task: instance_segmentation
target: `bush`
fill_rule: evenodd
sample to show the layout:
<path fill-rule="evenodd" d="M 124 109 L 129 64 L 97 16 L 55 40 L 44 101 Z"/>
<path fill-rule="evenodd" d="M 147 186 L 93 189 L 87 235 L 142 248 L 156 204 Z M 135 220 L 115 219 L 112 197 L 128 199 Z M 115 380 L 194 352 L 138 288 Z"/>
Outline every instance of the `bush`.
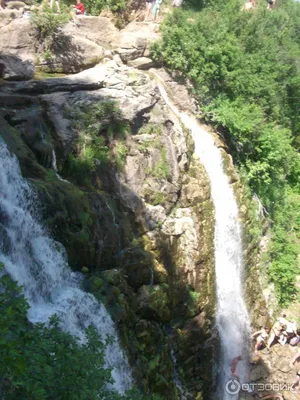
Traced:
<path fill-rule="evenodd" d="M 126 1 L 124 0 L 86 0 L 84 4 L 88 13 L 92 15 L 98 15 L 104 10 L 110 10 L 114 13 L 120 13 L 125 11 L 126 7 Z"/>
<path fill-rule="evenodd" d="M 160 155 L 161 157 L 159 161 L 155 166 L 152 173 L 154 177 L 161 179 L 168 179 L 170 175 L 170 171 L 166 156 L 166 150 L 164 149 L 162 149 Z"/>
<path fill-rule="evenodd" d="M 78 136 L 73 153 L 69 155 L 67 160 L 62 169 L 62 174 L 73 179 L 79 184 L 89 186 L 93 184 L 93 176 L 97 169 L 109 166 L 115 162 L 117 168 L 121 170 L 124 166 L 126 161 L 127 151 L 126 145 L 119 141 L 125 138 L 128 128 L 123 116 L 116 103 L 110 100 L 106 100 L 89 106 L 77 107 L 71 110 L 66 110 L 67 118 L 74 119 L 73 128 L 77 133 Z"/>
<path fill-rule="evenodd" d="M 111 375 L 111 371 L 104 366 L 104 354 L 105 346 L 100 340 L 94 328 L 90 327 L 86 330 L 86 341 L 82 345 L 70 334 L 62 331 L 59 327 L 59 319 L 55 316 L 51 317 L 47 326 L 43 324 L 31 325 L 26 317 L 29 306 L 22 293 L 22 289 L 6 274 L 1 271 L 0 284 L 1 289 L 0 294 L 0 388 L 1 398 L 8 400 L 96 400 L 146 400 L 150 398 L 144 396 L 134 388 L 122 396 L 108 389 L 108 384 L 113 382 Z M 161 400 L 155 394 L 150 400 Z M 0 262 L 0 270 L 4 267 Z"/>
<path fill-rule="evenodd" d="M 53 11 L 47 3 L 43 3 L 42 9 L 35 9 L 32 14 L 31 22 L 35 28 L 38 39 L 40 43 L 47 41 L 47 43 L 44 47 L 45 49 L 49 49 L 54 41 L 57 34 L 62 26 L 68 22 L 69 18 L 68 14 L 63 10 L 59 13 L 56 13 L 54 9 Z"/>
<path fill-rule="evenodd" d="M 112 382 L 110 371 L 104 367 L 104 347 L 93 328 L 86 329 L 86 343 L 80 346 L 75 338 L 59 329 L 59 321 L 55 316 L 50 319 L 49 326 L 42 324 L 32 325 L 27 321 L 26 316 L 29 306 L 21 292 L 21 288 L 7 275 L 2 275 L 0 279 L 1 290 L 0 297 L 0 356 L 1 360 L 0 371 L 0 391 L 6 400 L 25 399 L 37 399 L 41 400 L 52 399 L 105 399 L 107 395 L 116 400 L 118 396 L 113 397 L 106 389 L 107 383 Z"/>

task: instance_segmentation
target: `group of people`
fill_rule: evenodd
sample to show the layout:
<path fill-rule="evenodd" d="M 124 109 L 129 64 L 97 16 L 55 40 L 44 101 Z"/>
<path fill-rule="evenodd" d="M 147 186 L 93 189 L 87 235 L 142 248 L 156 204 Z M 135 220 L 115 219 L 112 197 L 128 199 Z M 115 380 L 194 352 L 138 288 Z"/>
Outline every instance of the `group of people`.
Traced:
<path fill-rule="evenodd" d="M 255 5 L 255 0 L 247 0 L 247 2 L 243 5 L 242 10 L 248 11 L 254 9 L 256 4 Z M 269 10 L 273 8 L 274 8 L 276 0 L 267 0 L 267 9 Z"/>
<path fill-rule="evenodd" d="M 283 346 L 287 344 L 294 346 L 300 345 L 300 337 L 298 333 L 296 322 L 294 320 L 288 321 L 286 314 L 283 313 L 275 322 L 271 328 L 266 326 L 257 331 L 252 334 L 252 339 L 255 340 L 254 352 L 257 356 L 259 350 L 265 348 L 270 351 L 271 346 L 277 343 Z M 232 376 L 239 380 L 239 375 L 237 372 L 238 363 L 243 360 L 242 356 L 240 355 L 231 360 L 229 364 Z M 300 393 L 300 371 L 296 371 L 296 378 L 292 385 L 292 388 L 295 393 Z M 291 360 L 290 365 L 292 367 L 298 362 L 300 362 L 300 351 L 298 346 L 298 351 Z M 278 399 L 283 400 L 282 394 L 280 394 L 265 396 L 263 399 Z"/>
<path fill-rule="evenodd" d="M 288 321 L 286 318 L 286 314 L 282 314 L 280 318 L 275 322 L 271 329 L 268 327 L 263 327 L 258 331 L 254 332 L 252 335 L 252 339 L 256 339 L 255 350 L 256 355 L 259 350 L 265 347 L 269 350 L 273 343 L 277 342 L 283 346 L 287 343 L 293 346 L 297 345 L 300 341 L 300 337 L 298 334 L 297 327 L 295 321 Z"/>

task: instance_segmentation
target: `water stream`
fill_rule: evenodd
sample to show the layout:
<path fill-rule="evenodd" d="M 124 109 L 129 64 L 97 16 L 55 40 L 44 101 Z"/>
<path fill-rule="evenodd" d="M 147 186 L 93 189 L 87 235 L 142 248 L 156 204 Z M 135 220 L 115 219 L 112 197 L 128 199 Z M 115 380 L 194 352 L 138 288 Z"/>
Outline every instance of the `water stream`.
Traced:
<path fill-rule="evenodd" d="M 112 367 L 112 376 L 115 382 L 111 388 L 122 393 L 131 386 L 132 379 L 130 369 L 126 358 L 120 346 L 113 322 L 105 307 L 90 294 L 83 291 L 80 286 L 81 280 L 81 274 L 72 272 L 68 265 L 65 251 L 62 245 L 51 239 L 39 221 L 38 212 L 38 202 L 34 192 L 25 179 L 22 178 L 17 158 L 10 153 L 0 136 L 0 262 L 4 263 L 6 270 L 14 280 L 23 286 L 25 295 L 31 307 L 28 313 L 29 320 L 34 323 L 41 322 L 47 322 L 51 315 L 56 314 L 60 317 L 62 329 L 84 340 L 84 331 L 91 324 L 98 332 L 100 337 L 104 340 L 109 336 L 113 339 L 106 349 L 106 365 Z"/>
<path fill-rule="evenodd" d="M 215 209 L 215 224 L 214 245 L 217 300 L 216 323 L 220 338 L 221 352 L 218 362 L 218 395 L 221 400 L 233 400 L 238 398 L 238 394 L 234 394 L 236 382 L 231 385 L 232 376 L 230 367 L 230 363 L 236 356 L 241 356 L 242 360 L 237 365 L 236 373 L 240 382 L 246 382 L 248 378 L 248 339 L 250 335 L 250 329 L 249 318 L 244 300 L 243 285 L 244 280 L 241 229 L 239 221 L 238 209 L 233 190 L 229 183 L 229 179 L 224 171 L 222 156 L 220 151 L 215 144 L 213 138 L 199 123 L 196 118 L 179 111 L 170 100 L 162 84 L 158 83 L 163 98 L 171 109 L 190 130 L 195 143 L 195 154 L 199 157 L 205 168 L 209 177 L 211 186 L 211 194 Z M 227 382 L 231 384 L 226 386 Z"/>

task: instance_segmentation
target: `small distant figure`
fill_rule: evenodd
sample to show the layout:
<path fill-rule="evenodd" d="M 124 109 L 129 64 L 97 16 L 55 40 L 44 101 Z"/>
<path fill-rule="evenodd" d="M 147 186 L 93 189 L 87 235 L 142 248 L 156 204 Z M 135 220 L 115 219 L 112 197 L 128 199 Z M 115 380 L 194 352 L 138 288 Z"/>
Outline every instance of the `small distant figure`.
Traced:
<path fill-rule="evenodd" d="M 58 12 L 60 13 L 60 7 L 59 0 L 55 0 L 56 7 Z M 53 8 L 53 6 L 54 0 L 50 0 L 49 5 L 52 10 Z"/>
<path fill-rule="evenodd" d="M 73 20 L 76 25 L 80 25 L 78 18 L 78 15 L 84 15 L 85 13 L 85 9 L 83 4 L 80 0 L 76 0 L 77 4 L 76 5 L 72 5 L 73 9 L 71 12 L 71 15 Z"/>
<path fill-rule="evenodd" d="M 247 11 L 252 10 L 255 6 L 255 2 L 254 0 L 250 0 L 248 1 L 243 5 L 242 10 L 243 11 Z"/>
<path fill-rule="evenodd" d="M 258 350 L 259 350 L 266 346 L 266 342 L 269 335 L 270 329 L 267 327 L 261 327 L 261 329 L 260 330 L 253 333 L 251 337 L 252 337 L 252 339 L 256 338 L 255 350 L 255 354 L 258 354 Z"/>
<path fill-rule="evenodd" d="M 238 356 L 232 359 L 230 363 L 230 367 L 232 375 L 233 376 L 237 377 L 238 379 L 239 377 L 236 373 L 236 371 L 238 364 L 242 359 L 242 355 Z"/>
<path fill-rule="evenodd" d="M 286 325 L 288 324 L 288 320 L 286 319 L 287 315 L 284 313 L 282 313 L 280 317 L 279 316 L 278 320 L 281 324 Z"/>
<path fill-rule="evenodd" d="M 290 342 L 292 338 L 299 338 L 299 336 L 297 332 L 297 327 L 295 322 L 293 321 L 291 322 L 287 322 L 285 331 L 283 333 L 282 343 L 285 344 L 287 342 L 291 343 Z M 292 344 L 293 346 L 293 343 Z"/>
<path fill-rule="evenodd" d="M 300 393 L 300 369 L 299 372 L 298 370 L 296 374 L 296 378 L 295 380 L 291 386 L 292 389 L 294 393 Z"/>
<path fill-rule="evenodd" d="M 296 354 L 291 361 L 291 366 L 292 366 L 297 362 L 300 360 L 300 349 Z"/>
<path fill-rule="evenodd" d="M 146 0 L 146 12 L 144 20 L 146 22 L 148 20 L 149 14 L 152 9 L 154 5 L 154 1 L 156 0 Z"/>
<path fill-rule="evenodd" d="M 278 321 L 276 321 L 271 330 L 271 333 L 268 341 L 267 348 L 269 351 L 271 346 L 275 340 L 279 341 L 282 335 L 285 328 L 285 324 L 282 323 L 284 321 L 282 320 L 281 319 Z M 282 344 L 281 341 L 280 344 Z M 281 322 L 280 321 L 281 320 Z"/>
<path fill-rule="evenodd" d="M 277 0 L 268 0 L 268 2 L 267 9 L 270 10 L 274 8 L 275 4 L 275 1 Z"/>
<path fill-rule="evenodd" d="M 156 0 L 153 8 L 152 9 L 153 19 L 154 23 L 157 19 L 159 12 L 160 5 L 162 2 L 162 0 Z"/>

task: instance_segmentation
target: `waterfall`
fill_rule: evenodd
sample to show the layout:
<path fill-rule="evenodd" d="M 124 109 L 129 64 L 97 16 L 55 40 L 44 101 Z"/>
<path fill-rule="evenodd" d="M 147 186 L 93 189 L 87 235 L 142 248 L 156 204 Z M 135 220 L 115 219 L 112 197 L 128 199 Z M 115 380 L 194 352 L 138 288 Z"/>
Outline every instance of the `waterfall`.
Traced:
<path fill-rule="evenodd" d="M 224 170 L 222 156 L 220 151 L 215 144 L 213 138 L 199 123 L 197 119 L 179 111 L 171 102 L 163 86 L 159 83 L 159 88 L 164 99 L 173 112 L 178 116 L 186 127 L 190 129 L 195 145 L 195 154 L 199 157 L 205 168 L 209 177 L 211 186 L 211 193 L 215 210 L 215 229 L 214 240 L 216 285 L 217 297 L 216 324 L 219 333 L 221 348 L 221 353 L 219 363 L 219 372 L 218 387 L 219 397 L 223 400 L 233 400 L 239 397 L 236 393 L 241 385 L 236 381 L 232 382 L 230 363 L 234 357 L 242 356 L 242 360 L 238 364 L 236 373 L 241 383 L 246 382 L 248 378 L 248 342 L 250 335 L 250 329 L 249 318 L 244 300 L 243 285 L 243 264 L 241 229 L 239 221 L 238 208 L 229 180 Z"/>
<path fill-rule="evenodd" d="M 129 366 L 120 346 L 113 322 L 105 307 L 90 294 L 85 292 L 80 288 L 81 280 L 81 274 L 72 272 L 68 266 L 65 251 L 62 245 L 50 238 L 39 221 L 37 207 L 38 202 L 34 192 L 25 179 L 22 178 L 17 158 L 10 153 L 0 138 L 0 262 L 4 263 L 6 270 L 14 280 L 23 286 L 24 294 L 29 303 L 28 319 L 34 323 L 46 323 L 51 315 L 57 314 L 60 319 L 61 328 L 84 341 L 86 328 L 91 325 L 96 329 L 103 341 L 109 336 L 112 340 L 107 347 L 105 356 L 106 366 L 112 368 L 112 375 L 114 382 L 111 389 L 122 393 L 130 387 L 132 380 Z"/>
<path fill-rule="evenodd" d="M 188 398 L 190 398 L 189 394 L 186 393 L 186 391 L 183 386 L 177 369 L 177 361 L 174 350 L 175 349 L 171 348 L 170 354 L 173 366 L 173 379 L 179 395 L 180 396 L 180 400 L 188 400 Z"/>
<path fill-rule="evenodd" d="M 53 148 L 52 153 L 52 167 L 55 173 L 57 178 L 61 181 L 66 183 L 71 184 L 69 181 L 64 179 L 59 175 L 57 166 L 57 162 L 55 150 Z"/>

